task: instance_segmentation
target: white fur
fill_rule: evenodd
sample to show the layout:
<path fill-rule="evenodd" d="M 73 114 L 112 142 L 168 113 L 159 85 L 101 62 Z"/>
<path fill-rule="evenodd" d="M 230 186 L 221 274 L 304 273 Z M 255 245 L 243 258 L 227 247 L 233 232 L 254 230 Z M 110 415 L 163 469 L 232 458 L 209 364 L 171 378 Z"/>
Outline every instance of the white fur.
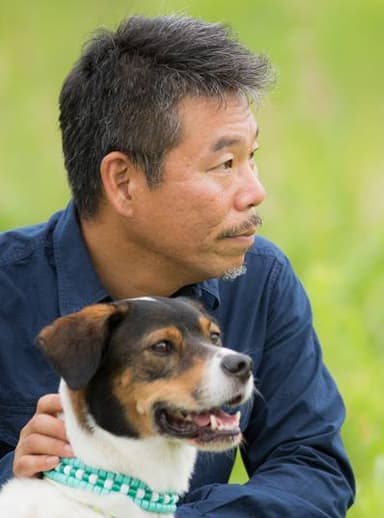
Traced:
<path fill-rule="evenodd" d="M 159 301 L 152 297 L 144 296 L 140 297 L 137 297 L 128 299 L 131 301 L 149 301 L 158 303 Z"/>
<path fill-rule="evenodd" d="M 220 347 L 209 362 L 207 363 L 206 370 L 199 396 L 204 404 L 211 407 L 220 406 L 226 401 L 241 393 L 243 395 L 241 403 L 250 398 L 254 389 L 254 383 L 253 376 L 250 376 L 245 386 L 242 381 L 235 377 L 229 377 L 220 366 L 221 362 L 224 356 L 235 353 L 233 350 L 224 347 Z"/>
<path fill-rule="evenodd" d="M 183 442 L 166 439 L 159 436 L 142 440 L 129 439 L 115 436 L 95 425 L 95 431 L 91 434 L 80 427 L 71 407 L 65 383 L 61 381 L 60 390 L 64 410 L 67 433 L 76 456 L 89 465 L 112 471 L 125 473 L 144 481 L 156 492 L 171 490 L 181 493 L 186 492 L 196 455 L 195 448 Z M 117 518 L 164 518 L 164 515 L 144 512 L 126 496 L 117 494 L 100 496 L 89 491 L 78 490 L 46 480 L 26 479 L 13 479 L 5 485 L 0 495 L 0 518 L 94 518 L 101 515 L 87 506 L 94 506 L 104 511 L 106 516 L 112 515 Z"/>
<path fill-rule="evenodd" d="M 59 389 L 63 405 L 67 434 L 76 456 L 89 465 L 112 471 L 124 473 L 144 481 L 155 491 L 160 492 L 170 490 L 180 493 L 187 491 L 196 455 L 196 449 L 188 443 L 159 436 L 140 440 L 118 437 L 102 429 L 89 416 L 89 423 L 93 430 L 91 433 L 80 426 L 71 404 L 66 384 L 62 381 Z M 171 515 L 162 515 L 143 511 L 126 496 L 118 494 L 100 496 L 89 491 L 70 488 L 45 479 L 13 479 L 5 485 L 0 495 L 0 518 L 96 518 L 104 515 L 116 518 L 163 518 Z M 253 388 L 253 379 L 251 375 L 245 387 L 240 381 L 226 375 L 220 365 L 223 356 L 234 352 L 228 349 L 220 348 L 209 360 L 204 374 L 200 396 L 202 404 L 208 408 L 221 406 L 223 402 L 241 393 L 243 402 L 251 395 Z M 93 510 L 89 506 L 104 510 L 104 514 Z"/>

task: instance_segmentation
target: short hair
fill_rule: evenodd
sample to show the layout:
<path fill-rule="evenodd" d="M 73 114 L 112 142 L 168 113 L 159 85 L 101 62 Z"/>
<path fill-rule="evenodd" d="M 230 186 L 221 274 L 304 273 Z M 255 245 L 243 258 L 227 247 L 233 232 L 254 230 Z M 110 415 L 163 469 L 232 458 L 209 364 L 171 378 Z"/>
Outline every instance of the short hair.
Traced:
<path fill-rule="evenodd" d="M 135 166 L 142 169 L 151 188 L 155 188 L 162 181 L 162 166 L 166 153 L 179 143 L 182 130 L 177 110 L 179 102 L 187 96 L 202 96 L 223 98 L 226 93 L 241 93 L 256 99 L 274 79 L 268 58 L 262 54 L 255 54 L 237 41 L 229 28 L 222 24 L 206 22 L 189 17 L 172 15 L 150 18 L 134 16 L 123 21 L 115 31 L 105 29 L 97 31 L 84 48 L 80 58 L 64 81 L 59 100 L 60 114 L 59 118 L 65 165 L 73 198 L 80 216 L 92 218 L 97 212 L 102 194 L 100 167 L 103 157 L 111 151 L 124 152 Z"/>

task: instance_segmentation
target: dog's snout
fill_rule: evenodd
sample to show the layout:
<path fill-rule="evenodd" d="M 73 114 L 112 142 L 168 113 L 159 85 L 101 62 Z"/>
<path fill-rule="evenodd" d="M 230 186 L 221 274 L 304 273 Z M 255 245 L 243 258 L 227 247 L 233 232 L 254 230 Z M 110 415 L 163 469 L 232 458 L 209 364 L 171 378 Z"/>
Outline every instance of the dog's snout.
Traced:
<path fill-rule="evenodd" d="M 252 369 L 253 363 L 251 358 L 243 354 L 234 353 L 226 355 L 222 358 L 221 367 L 226 374 L 232 376 L 239 378 L 240 380 L 244 382 L 250 377 Z"/>

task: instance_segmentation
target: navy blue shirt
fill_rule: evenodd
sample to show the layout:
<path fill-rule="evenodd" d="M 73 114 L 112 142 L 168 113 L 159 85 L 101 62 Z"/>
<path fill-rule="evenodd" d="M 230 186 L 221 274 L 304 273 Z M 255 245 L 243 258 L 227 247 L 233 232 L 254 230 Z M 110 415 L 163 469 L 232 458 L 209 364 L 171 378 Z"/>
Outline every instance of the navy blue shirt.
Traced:
<path fill-rule="evenodd" d="M 340 428 L 344 419 L 344 407 L 334 382 L 324 366 L 318 341 L 312 325 L 311 309 L 305 292 L 286 258 L 271 242 L 257 236 L 254 247 L 246 254 L 247 273 L 231 281 L 214 279 L 186 288 L 185 292 L 200 299 L 221 325 L 224 335 L 224 345 L 248 354 L 254 359 L 254 373 L 261 396 L 255 397 L 253 404 L 243 406 L 241 424 L 245 440 L 241 453 L 250 478 L 245 485 L 227 485 L 235 454 L 199 454 L 189 492 L 178 509 L 177 517 L 190 518 L 280 518 L 343 517 L 353 498 L 354 488 L 353 475 L 340 438 Z M 46 223 L 0 234 L 0 484 L 12 476 L 13 451 L 17 443 L 20 430 L 34 413 L 37 399 L 43 394 L 57 391 L 58 379 L 34 344 L 34 338 L 42 327 L 56 318 L 109 298 L 96 274 L 82 238 L 73 203 L 66 210 L 56 214 Z"/>

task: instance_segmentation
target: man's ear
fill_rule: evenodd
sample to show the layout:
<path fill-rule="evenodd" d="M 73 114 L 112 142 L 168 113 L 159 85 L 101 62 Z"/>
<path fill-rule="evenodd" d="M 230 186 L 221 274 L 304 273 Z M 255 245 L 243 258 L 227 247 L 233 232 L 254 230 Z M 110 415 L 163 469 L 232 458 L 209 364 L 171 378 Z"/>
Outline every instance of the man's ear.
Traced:
<path fill-rule="evenodd" d="M 136 168 L 125 154 L 117 151 L 113 151 L 104 156 L 101 162 L 100 169 L 100 173 L 106 199 L 114 208 L 117 213 L 125 216 L 130 215 L 132 194 L 132 174 L 136 172 Z"/>
<path fill-rule="evenodd" d="M 65 381 L 72 390 L 79 390 L 84 388 L 96 372 L 99 366 L 105 349 L 108 343 L 112 329 L 123 317 L 128 307 L 121 308 L 111 304 L 96 304 L 85 308 L 78 312 L 56 319 L 52 324 L 45 327 L 36 338 L 36 343 L 45 355 L 55 370 Z"/>

